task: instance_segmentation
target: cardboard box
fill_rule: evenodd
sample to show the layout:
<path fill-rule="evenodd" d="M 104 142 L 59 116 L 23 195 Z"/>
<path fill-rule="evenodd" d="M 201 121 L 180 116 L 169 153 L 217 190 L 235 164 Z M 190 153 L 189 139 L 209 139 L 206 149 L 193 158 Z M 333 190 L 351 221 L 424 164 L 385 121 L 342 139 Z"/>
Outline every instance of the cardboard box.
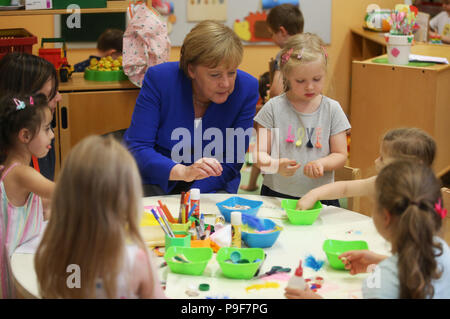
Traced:
<path fill-rule="evenodd" d="M 25 9 L 28 10 L 34 10 L 51 9 L 53 8 L 52 1 L 53 0 L 26 0 L 25 3 Z"/>

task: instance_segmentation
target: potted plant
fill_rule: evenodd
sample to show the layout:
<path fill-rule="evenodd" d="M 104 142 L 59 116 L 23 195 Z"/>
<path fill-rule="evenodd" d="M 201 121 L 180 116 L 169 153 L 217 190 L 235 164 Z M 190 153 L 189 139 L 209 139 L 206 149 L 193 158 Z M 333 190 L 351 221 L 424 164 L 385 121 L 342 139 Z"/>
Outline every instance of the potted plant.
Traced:
<path fill-rule="evenodd" d="M 419 28 L 419 27 L 416 21 L 418 10 L 415 6 L 411 6 L 400 4 L 398 4 L 388 20 L 391 27 L 389 33 L 385 33 L 385 39 L 387 43 L 387 54 L 389 63 L 394 64 L 405 65 L 409 63 L 409 56 L 411 47 L 413 40 L 413 31 Z"/>

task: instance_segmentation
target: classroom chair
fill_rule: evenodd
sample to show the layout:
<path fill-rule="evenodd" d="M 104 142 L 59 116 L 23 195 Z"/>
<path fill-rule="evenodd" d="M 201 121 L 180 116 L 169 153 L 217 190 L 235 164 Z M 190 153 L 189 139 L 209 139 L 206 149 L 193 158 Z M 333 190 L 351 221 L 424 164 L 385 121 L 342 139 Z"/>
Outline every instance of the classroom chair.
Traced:
<path fill-rule="evenodd" d="M 444 218 L 441 231 L 440 237 L 441 237 L 446 241 L 449 246 L 450 244 L 450 214 L 448 213 L 446 217 Z M 444 186 L 441 190 L 443 201 L 443 205 L 445 209 L 447 209 L 448 212 L 450 212 L 450 189 L 445 187 Z"/>
<path fill-rule="evenodd" d="M 347 166 L 344 166 L 344 167 L 335 171 L 335 181 L 343 181 L 356 180 L 361 178 L 361 174 L 360 169 Z M 360 197 L 354 197 L 352 198 L 347 198 L 347 209 L 352 211 L 359 212 L 360 206 Z"/>

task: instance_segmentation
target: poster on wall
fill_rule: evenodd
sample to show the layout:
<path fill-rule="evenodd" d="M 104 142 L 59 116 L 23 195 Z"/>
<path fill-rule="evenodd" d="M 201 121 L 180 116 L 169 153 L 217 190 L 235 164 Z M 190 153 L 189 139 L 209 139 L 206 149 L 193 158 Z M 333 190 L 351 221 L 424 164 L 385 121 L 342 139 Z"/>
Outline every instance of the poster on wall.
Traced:
<path fill-rule="evenodd" d="M 227 21 L 227 0 L 187 0 L 187 22 L 196 22 L 209 19 L 209 20 L 222 21 Z"/>

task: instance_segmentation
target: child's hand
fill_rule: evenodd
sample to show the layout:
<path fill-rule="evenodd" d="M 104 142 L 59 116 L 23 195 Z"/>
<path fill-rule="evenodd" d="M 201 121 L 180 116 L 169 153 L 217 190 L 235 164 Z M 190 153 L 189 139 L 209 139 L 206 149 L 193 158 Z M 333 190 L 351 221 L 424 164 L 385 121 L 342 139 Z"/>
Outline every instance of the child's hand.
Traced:
<path fill-rule="evenodd" d="M 322 297 L 316 293 L 310 290 L 309 287 L 304 290 L 297 289 L 286 287 L 285 290 L 285 297 L 288 299 L 322 299 Z"/>
<path fill-rule="evenodd" d="M 294 160 L 293 160 L 286 158 L 282 158 L 278 160 L 278 173 L 283 176 L 288 177 L 293 176 L 298 169 L 301 165 L 299 162 L 299 164 Z"/>
<path fill-rule="evenodd" d="M 317 161 L 312 161 L 308 163 L 304 166 L 304 175 L 309 177 L 311 178 L 315 178 L 322 177 L 324 173 L 324 168 L 320 161 L 316 160 Z"/>
<path fill-rule="evenodd" d="M 345 269 L 350 270 L 350 275 L 355 275 L 361 273 L 366 273 L 369 265 L 377 264 L 388 257 L 386 256 L 380 255 L 372 252 L 368 250 L 359 250 L 357 251 L 349 251 L 342 254 L 338 257 L 345 265 Z"/>
<path fill-rule="evenodd" d="M 318 199 L 310 192 L 308 192 L 308 193 L 301 197 L 301 199 L 297 202 L 297 206 L 296 209 L 299 210 L 307 210 L 312 208 L 317 201 Z"/>

